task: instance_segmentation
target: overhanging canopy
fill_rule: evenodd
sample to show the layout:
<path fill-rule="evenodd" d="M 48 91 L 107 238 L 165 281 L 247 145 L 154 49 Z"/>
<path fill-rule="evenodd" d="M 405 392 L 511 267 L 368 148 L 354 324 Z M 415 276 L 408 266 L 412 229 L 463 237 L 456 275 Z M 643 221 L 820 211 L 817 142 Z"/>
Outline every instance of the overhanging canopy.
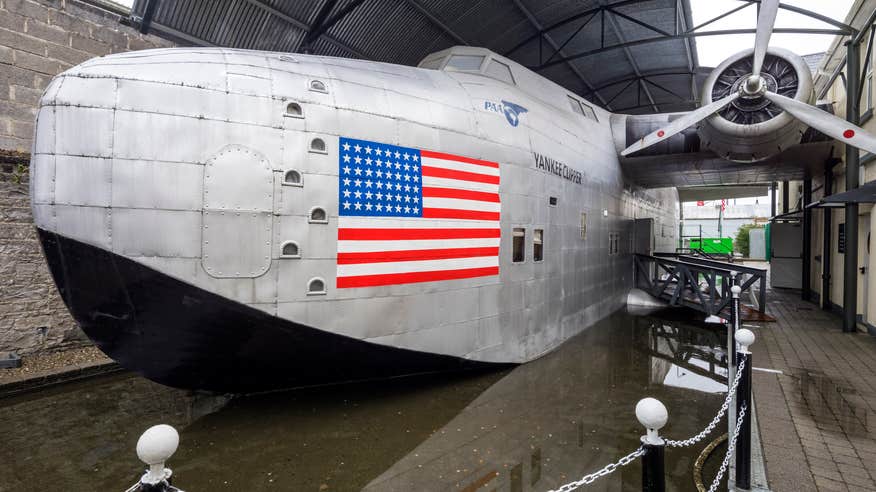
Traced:
<path fill-rule="evenodd" d="M 831 195 L 811 204 L 807 205 L 807 208 L 839 208 L 843 207 L 847 204 L 854 203 L 876 203 L 876 181 L 873 181 L 851 190 Z"/>

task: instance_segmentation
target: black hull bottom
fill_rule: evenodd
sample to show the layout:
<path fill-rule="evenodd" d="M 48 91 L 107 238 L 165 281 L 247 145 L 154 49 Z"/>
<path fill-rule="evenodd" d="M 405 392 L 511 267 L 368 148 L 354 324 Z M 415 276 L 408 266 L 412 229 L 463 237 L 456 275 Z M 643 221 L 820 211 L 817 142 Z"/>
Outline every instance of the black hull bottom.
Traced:
<path fill-rule="evenodd" d="M 185 283 L 114 253 L 40 229 L 39 234 L 51 273 L 69 310 L 85 332 L 102 351 L 125 367 L 161 384 L 182 388 L 238 393 L 443 371 L 506 366 L 374 344 L 284 320 Z"/>

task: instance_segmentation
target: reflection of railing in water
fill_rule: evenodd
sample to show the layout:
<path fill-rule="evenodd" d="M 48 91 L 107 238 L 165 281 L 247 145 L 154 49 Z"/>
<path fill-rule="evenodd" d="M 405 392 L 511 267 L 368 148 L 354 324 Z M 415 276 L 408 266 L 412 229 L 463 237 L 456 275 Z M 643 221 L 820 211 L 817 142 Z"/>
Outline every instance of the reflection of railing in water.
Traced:
<path fill-rule="evenodd" d="M 706 259 L 668 253 L 660 253 L 653 255 L 634 254 L 635 268 L 635 286 L 658 298 L 662 299 L 674 306 L 686 306 L 708 314 L 730 319 L 730 309 L 731 300 L 730 289 L 735 277 L 743 293 L 750 289 L 757 283 L 759 289 L 757 310 L 761 313 L 765 311 L 766 275 L 765 270 Z"/>
<path fill-rule="evenodd" d="M 726 371 L 727 361 L 726 352 L 713 350 L 711 346 L 720 346 L 720 341 L 717 335 L 713 332 L 691 328 L 681 328 L 658 322 L 651 327 L 648 348 L 637 347 L 650 356 L 667 361 L 692 373 L 723 383 L 727 384 L 727 376 Z M 708 364 L 708 370 L 690 362 L 693 358 Z M 667 342 L 664 346 L 669 348 L 669 353 L 661 349 L 660 340 L 662 339 Z M 723 368 L 723 372 L 718 371 Z"/>

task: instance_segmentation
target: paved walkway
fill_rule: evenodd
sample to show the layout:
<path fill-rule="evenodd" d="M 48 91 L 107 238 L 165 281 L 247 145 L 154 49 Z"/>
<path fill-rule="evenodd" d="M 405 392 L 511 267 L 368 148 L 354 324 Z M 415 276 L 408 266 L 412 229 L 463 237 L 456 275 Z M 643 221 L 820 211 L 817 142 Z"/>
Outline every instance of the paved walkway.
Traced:
<path fill-rule="evenodd" d="M 848 334 L 841 333 L 841 321 L 838 316 L 821 311 L 817 305 L 801 301 L 797 291 L 773 291 L 768 295 L 768 312 L 777 318 L 778 322 L 750 325 L 759 337 L 753 348 L 755 368 L 767 368 L 782 372 L 774 373 L 755 370 L 753 384 L 770 488 L 775 491 L 876 491 L 876 338 L 862 333 Z"/>

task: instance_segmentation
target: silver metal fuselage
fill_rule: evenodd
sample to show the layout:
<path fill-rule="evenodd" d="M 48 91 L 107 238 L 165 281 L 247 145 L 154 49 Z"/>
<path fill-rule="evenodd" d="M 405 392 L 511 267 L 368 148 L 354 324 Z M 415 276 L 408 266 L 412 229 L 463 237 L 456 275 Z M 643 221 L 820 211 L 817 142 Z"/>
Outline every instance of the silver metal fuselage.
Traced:
<path fill-rule="evenodd" d="M 676 190 L 636 190 L 624 182 L 610 125 L 611 114 L 596 108 L 597 122 L 570 111 L 565 90 L 511 62 L 518 87 L 478 74 L 440 71 L 356 60 L 221 49 L 169 49 L 113 55 L 91 60 L 56 76 L 41 101 L 32 159 L 33 211 L 38 228 L 120 255 L 182 282 L 283 319 L 342 336 L 386 346 L 486 362 L 524 362 L 538 357 L 621 306 L 632 283 L 632 218 L 655 218 L 654 239 L 657 251 L 675 248 Z M 337 288 L 339 137 L 354 138 L 493 161 L 500 163 L 501 227 L 498 276 L 362 288 Z M 582 174 L 580 183 L 536 166 L 536 153 Z M 527 108 L 516 126 L 486 103 L 505 100 Z M 512 229 L 525 229 L 524 261 L 512 262 Z M 532 236 L 534 229 L 544 230 L 544 259 L 534 262 Z M 289 170 L 300 173 L 300 185 L 284 183 Z M 299 255 L 283 255 L 283 245 L 294 241 Z M 327 211 L 326 221 L 310 219 L 315 207 Z M 308 292 L 312 280 L 322 280 L 325 292 Z M 300 115 L 289 104 L 300 105 Z"/>

